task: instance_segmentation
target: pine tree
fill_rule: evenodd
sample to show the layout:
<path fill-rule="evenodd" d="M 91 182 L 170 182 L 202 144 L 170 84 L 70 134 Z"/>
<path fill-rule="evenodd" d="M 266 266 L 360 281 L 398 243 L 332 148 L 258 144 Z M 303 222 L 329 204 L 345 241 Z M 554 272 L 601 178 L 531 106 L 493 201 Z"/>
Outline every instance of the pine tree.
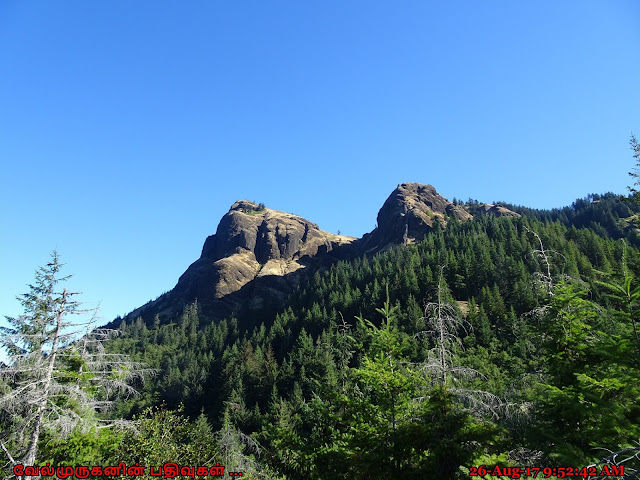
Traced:
<path fill-rule="evenodd" d="M 634 151 L 633 156 L 636 161 L 636 164 L 633 169 L 629 174 L 634 180 L 634 186 L 640 185 L 640 144 L 634 135 L 631 135 L 630 142 L 631 149 Z M 631 194 L 636 202 L 640 203 L 640 191 L 634 187 L 628 187 Z"/>
<path fill-rule="evenodd" d="M 78 428 L 85 431 L 99 424 L 94 412 L 107 409 L 113 393 L 129 395 L 137 393 L 128 383 L 145 375 L 141 365 L 130 361 L 123 355 L 105 353 L 103 343 L 113 333 L 103 329 L 92 329 L 92 321 L 74 324 L 69 317 L 82 312 L 73 297 L 77 294 L 66 289 L 59 290 L 59 283 L 70 278 L 58 276 L 62 266 L 58 254 L 54 250 L 50 263 L 36 271 L 35 281 L 29 292 L 18 297 L 24 309 L 24 314 L 18 317 L 6 317 L 11 326 L 2 328 L 0 343 L 9 352 L 8 364 L 0 370 L 0 378 L 3 382 L 0 410 L 8 421 L 9 430 L 8 445 L 0 441 L 0 445 L 11 464 L 34 465 L 38 454 L 38 443 L 45 432 L 56 437 L 65 437 Z M 85 333 L 81 339 L 75 340 L 79 333 Z"/>
<path fill-rule="evenodd" d="M 370 321 L 357 316 L 360 328 L 364 331 L 370 342 L 370 346 L 359 368 L 353 370 L 355 383 L 353 396 L 349 401 L 349 409 L 352 415 L 350 427 L 350 455 L 352 464 L 360 474 L 364 474 L 368 478 L 387 478 L 393 474 L 401 474 L 406 472 L 411 455 L 416 455 L 412 450 L 403 448 L 405 425 L 409 420 L 415 388 L 415 375 L 401 360 L 408 345 L 408 338 L 399 332 L 397 322 L 398 306 L 390 306 L 388 287 L 383 307 L 375 310 L 384 317 L 382 324 L 379 328 Z"/>
<path fill-rule="evenodd" d="M 637 347 L 640 348 L 640 338 L 638 330 L 638 316 L 640 313 L 640 287 L 635 280 L 634 276 L 627 267 L 626 257 L 627 249 L 624 243 L 622 266 L 622 274 L 617 276 L 611 275 L 612 279 L 607 282 L 599 282 L 597 283 L 607 291 L 606 297 L 608 297 L 617 308 L 616 316 L 628 321 L 632 326 Z"/>

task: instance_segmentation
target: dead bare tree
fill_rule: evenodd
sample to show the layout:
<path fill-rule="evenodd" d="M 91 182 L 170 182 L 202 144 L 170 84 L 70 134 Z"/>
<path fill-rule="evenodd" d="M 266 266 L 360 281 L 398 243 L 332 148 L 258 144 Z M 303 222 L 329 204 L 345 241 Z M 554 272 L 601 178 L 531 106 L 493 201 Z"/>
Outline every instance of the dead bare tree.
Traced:
<path fill-rule="evenodd" d="M 551 272 L 551 264 L 549 258 L 549 252 L 545 250 L 543 242 L 538 233 L 525 226 L 526 231 L 534 236 L 540 247 L 531 252 L 540 259 L 542 267 L 542 272 L 538 272 L 538 280 L 545 288 L 549 296 L 553 296 L 553 280 Z"/>
<path fill-rule="evenodd" d="M 425 308 L 425 314 L 423 318 L 428 328 L 420 334 L 431 337 L 434 341 L 435 345 L 429 352 L 426 360 L 420 367 L 423 372 L 434 379 L 439 386 L 452 394 L 473 413 L 483 417 L 491 417 L 498 418 L 507 405 L 494 394 L 484 391 L 458 387 L 461 380 L 471 380 L 475 378 L 485 378 L 481 373 L 474 369 L 457 365 L 455 360 L 456 356 L 454 350 L 462 347 L 460 335 L 462 331 L 467 332 L 471 327 L 458 313 L 452 305 L 444 301 L 443 280 L 444 266 L 441 266 L 437 290 L 437 302 L 428 303 Z"/>
<path fill-rule="evenodd" d="M 105 353 L 104 342 L 114 333 L 103 329 L 92 329 L 96 312 L 88 322 L 74 323 L 69 319 L 73 315 L 88 313 L 79 309 L 79 303 L 72 299 L 77 293 L 58 289 L 59 284 L 70 277 L 58 277 L 62 266 L 58 254 L 54 250 L 50 263 L 36 271 L 35 281 L 29 292 L 18 297 L 24 309 L 24 314 L 18 317 L 6 317 L 10 325 L 1 329 L 0 343 L 9 355 L 7 364 L 0 368 L 0 381 L 2 385 L 0 400 L 0 412 L 3 416 L 6 429 L 0 438 L 0 446 L 11 464 L 34 465 L 38 454 L 38 441 L 45 429 L 64 437 L 77 428 L 85 429 L 111 426 L 98 420 L 95 413 L 109 408 L 114 394 L 132 395 L 138 393 L 129 383 L 152 372 L 139 363 L 129 361 L 125 355 Z"/>
<path fill-rule="evenodd" d="M 241 472 L 245 475 L 252 475 L 252 478 L 267 478 L 258 462 L 261 452 L 259 445 L 249 436 L 243 433 L 234 426 L 227 412 L 225 412 L 222 428 L 214 434 L 218 453 L 222 465 L 225 465 L 226 470 L 230 472 Z"/>

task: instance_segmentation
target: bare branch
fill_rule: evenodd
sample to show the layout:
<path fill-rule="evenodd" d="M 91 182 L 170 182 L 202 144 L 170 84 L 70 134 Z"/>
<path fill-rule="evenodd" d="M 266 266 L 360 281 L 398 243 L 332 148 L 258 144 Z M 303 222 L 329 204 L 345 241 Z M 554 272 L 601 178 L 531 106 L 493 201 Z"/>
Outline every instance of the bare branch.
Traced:
<path fill-rule="evenodd" d="M 610 477 L 622 480 L 640 479 L 640 442 L 638 442 L 638 446 L 625 448 L 614 452 L 608 449 L 601 447 L 598 449 L 608 451 L 610 454 L 602 459 L 598 462 L 589 467 L 596 467 L 603 464 L 624 465 L 624 476 Z"/>
<path fill-rule="evenodd" d="M 10 462 L 14 465 L 17 463 L 7 449 L 2 441 L 0 441 L 0 446 L 7 456 Z"/>

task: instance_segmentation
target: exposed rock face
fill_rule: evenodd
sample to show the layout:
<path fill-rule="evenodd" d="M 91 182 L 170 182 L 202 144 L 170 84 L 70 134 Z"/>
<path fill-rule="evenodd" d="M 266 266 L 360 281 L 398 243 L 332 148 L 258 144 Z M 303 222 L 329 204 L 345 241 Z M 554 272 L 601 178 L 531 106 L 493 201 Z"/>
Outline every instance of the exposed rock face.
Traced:
<path fill-rule="evenodd" d="M 298 216 L 266 208 L 249 201 L 237 201 L 220 221 L 215 235 L 208 237 L 204 244 L 201 257 L 191 265 L 180 278 L 175 288 L 152 302 L 130 313 L 127 318 L 142 316 L 148 322 L 153 315 L 158 314 L 162 317 L 169 317 L 181 312 L 184 306 L 197 300 L 204 315 L 214 319 L 249 310 L 263 308 L 270 304 L 277 305 L 297 286 L 305 269 L 310 266 L 319 267 L 343 255 L 339 247 L 348 246 L 355 238 L 327 233 L 319 229 L 317 225 Z"/>
<path fill-rule="evenodd" d="M 499 204 L 482 204 L 478 207 L 486 213 L 494 215 L 500 217 L 520 217 L 521 215 L 511 210 L 504 207 Z"/>
<path fill-rule="evenodd" d="M 437 221 L 444 227 L 451 216 L 463 221 L 473 217 L 461 207 L 454 205 L 445 198 L 438 194 L 433 186 L 414 183 L 405 183 L 398 186 L 387 199 L 378 213 L 378 226 L 371 233 L 364 236 L 361 242 L 360 249 L 363 254 L 383 250 L 394 244 L 407 244 L 421 241 L 433 228 Z"/>
<path fill-rule="evenodd" d="M 398 244 L 409 244 L 421 241 L 438 223 L 443 226 L 454 218 L 462 222 L 474 218 L 463 207 L 453 204 L 437 193 L 433 186 L 414 183 L 403 183 L 394 190 L 379 211 L 377 227 L 361 239 L 331 234 L 320 230 L 316 224 L 298 216 L 266 208 L 249 201 L 237 201 L 220 221 L 216 233 L 205 240 L 201 256 L 182 275 L 174 289 L 126 316 L 129 320 L 141 316 L 149 324 L 156 314 L 166 320 L 180 314 L 185 306 L 197 300 L 204 318 L 210 321 L 236 315 L 250 322 L 269 316 L 267 311 L 279 308 L 304 277 L 340 259 L 348 259 L 364 254 L 373 254 Z M 499 205 L 479 205 L 480 211 L 500 216 L 520 216 Z"/>

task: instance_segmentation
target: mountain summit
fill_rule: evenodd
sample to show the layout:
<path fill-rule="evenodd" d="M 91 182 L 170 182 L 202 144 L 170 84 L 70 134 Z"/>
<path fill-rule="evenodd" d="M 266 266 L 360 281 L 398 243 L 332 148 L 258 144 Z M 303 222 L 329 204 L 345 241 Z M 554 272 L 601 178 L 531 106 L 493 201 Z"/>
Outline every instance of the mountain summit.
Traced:
<path fill-rule="evenodd" d="M 447 221 L 452 217 L 462 221 L 474 218 L 460 206 L 455 205 L 439 194 L 433 186 L 414 183 L 402 183 L 396 188 L 387 199 L 380 210 L 377 217 L 377 226 L 371 233 L 364 236 L 360 248 L 361 253 L 371 253 L 386 249 L 393 245 L 400 244 L 408 244 L 421 241 L 427 233 L 431 231 L 436 223 L 446 226 Z"/>
<path fill-rule="evenodd" d="M 149 323 L 156 314 L 163 320 L 167 320 L 182 312 L 185 306 L 197 300 L 203 317 L 214 320 L 233 315 L 241 317 L 279 308 L 304 277 L 340 259 L 349 259 L 362 255 L 370 255 L 387 249 L 394 245 L 419 242 L 438 224 L 444 226 L 453 218 L 463 222 L 474 217 L 461 206 L 455 205 L 438 193 L 433 186 L 414 183 L 402 183 L 392 192 L 379 211 L 377 227 L 361 239 L 329 233 L 319 229 L 318 225 L 296 215 L 267 208 L 263 205 L 245 200 L 235 202 L 221 220 L 214 235 L 209 236 L 204 243 L 201 256 L 185 272 L 172 290 L 127 315 L 128 320 L 141 316 Z M 485 213 L 504 214 L 510 211 L 500 206 L 500 212 L 487 208 Z"/>
<path fill-rule="evenodd" d="M 299 216 L 267 208 L 263 205 L 245 200 L 234 202 L 227 214 L 222 217 L 215 234 L 208 237 L 204 244 L 200 258 L 193 263 L 180 278 L 174 289 L 130 313 L 127 318 L 141 316 L 147 321 L 156 314 L 163 318 L 170 318 L 182 312 L 183 306 L 197 301 L 204 316 L 212 319 L 279 306 L 299 283 L 306 270 L 314 270 L 330 264 L 343 256 L 341 248 L 357 240 L 353 237 L 332 234 L 321 230 L 317 225 Z"/>

